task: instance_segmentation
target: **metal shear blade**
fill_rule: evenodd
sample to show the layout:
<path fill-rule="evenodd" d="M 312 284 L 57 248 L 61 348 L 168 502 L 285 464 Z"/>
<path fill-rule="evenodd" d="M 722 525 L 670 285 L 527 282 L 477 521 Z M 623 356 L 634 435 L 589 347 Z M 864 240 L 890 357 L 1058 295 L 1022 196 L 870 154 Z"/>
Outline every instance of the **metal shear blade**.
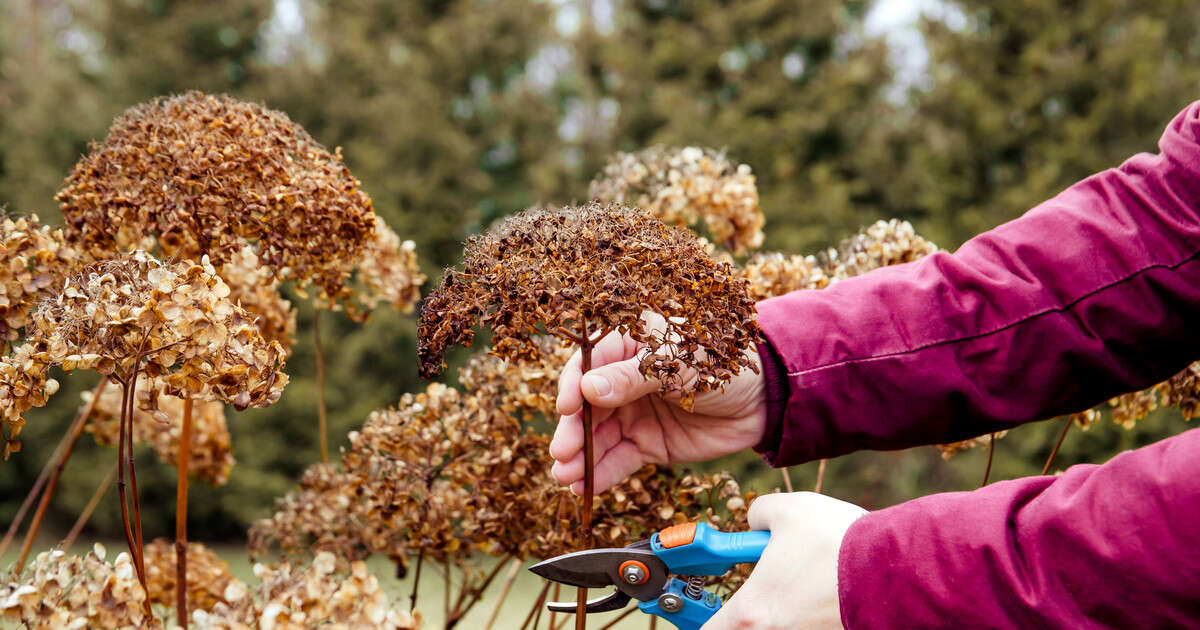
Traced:
<path fill-rule="evenodd" d="M 624 548 L 588 550 L 567 554 L 541 562 L 530 568 L 533 573 L 555 582 L 582 588 L 601 588 L 616 585 L 616 591 L 587 602 L 587 612 L 604 612 L 624 608 L 631 599 L 648 600 L 658 597 L 669 578 L 669 572 L 665 564 L 645 545 L 636 545 Z M 645 572 L 642 582 L 631 584 L 621 577 L 621 567 L 630 561 L 638 564 Z M 577 604 L 573 602 L 555 602 L 547 604 L 551 611 L 575 612 Z"/>

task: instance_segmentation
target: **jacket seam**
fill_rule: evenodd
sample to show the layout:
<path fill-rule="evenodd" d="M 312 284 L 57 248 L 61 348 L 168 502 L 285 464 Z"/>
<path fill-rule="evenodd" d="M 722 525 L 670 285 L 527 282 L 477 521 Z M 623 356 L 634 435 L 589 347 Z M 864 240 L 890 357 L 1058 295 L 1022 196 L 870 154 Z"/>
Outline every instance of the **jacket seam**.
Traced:
<path fill-rule="evenodd" d="M 980 333 L 931 342 L 909 349 L 886 353 L 845 359 L 788 373 L 789 378 L 851 364 L 893 358 L 910 354 L 936 347 L 977 340 L 1003 332 L 1049 314 L 1064 313 L 1073 309 L 1084 301 L 1099 294 L 1135 279 L 1150 271 L 1158 269 L 1174 270 L 1200 257 L 1200 249 L 1172 264 L 1160 263 L 1148 265 L 1123 277 L 1089 291 L 1061 306 L 1047 308 L 1030 314 L 995 329 Z"/>

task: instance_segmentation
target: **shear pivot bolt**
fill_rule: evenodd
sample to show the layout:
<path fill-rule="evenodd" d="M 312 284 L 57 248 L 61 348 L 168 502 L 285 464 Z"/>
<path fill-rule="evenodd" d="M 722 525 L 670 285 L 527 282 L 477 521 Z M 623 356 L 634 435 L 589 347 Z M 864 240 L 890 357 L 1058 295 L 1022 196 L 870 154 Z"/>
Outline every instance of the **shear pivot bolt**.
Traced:
<path fill-rule="evenodd" d="M 678 596 L 671 593 L 662 594 L 658 599 L 658 603 L 661 609 L 669 613 L 674 613 L 680 611 L 683 606 L 683 600 Z"/>
<path fill-rule="evenodd" d="M 625 582 L 629 584 L 639 584 L 644 581 L 645 573 L 643 569 L 639 566 L 631 564 L 625 568 L 622 576 Z"/>

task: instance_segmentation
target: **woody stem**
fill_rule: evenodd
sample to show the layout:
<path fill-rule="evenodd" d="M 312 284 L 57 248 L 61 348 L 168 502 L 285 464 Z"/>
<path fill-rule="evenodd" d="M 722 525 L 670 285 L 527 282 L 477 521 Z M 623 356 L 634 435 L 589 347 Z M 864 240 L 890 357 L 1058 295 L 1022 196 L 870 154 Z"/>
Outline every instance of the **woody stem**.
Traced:
<path fill-rule="evenodd" d="M 1046 475 L 1070 428 L 1072 423 L 1071 417 L 1067 416 L 1062 430 L 1041 472 L 1042 475 Z"/>
<path fill-rule="evenodd" d="M 104 384 L 103 380 L 85 410 L 79 413 L 69 429 L 65 445 L 58 457 L 52 472 L 49 477 L 44 491 L 23 542 L 21 552 L 14 571 L 19 574 L 24 565 L 42 521 L 63 471 L 83 430 L 87 419 L 91 414 L 99 397 L 99 392 Z"/>
<path fill-rule="evenodd" d="M 192 426 L 193 398 L 184 398 L 179 447 L 177 457 L 176 537 L 175 545 L 176 561 L 176 587 L 177 623 L 183 628 L 187 629 L 187 544 L 188 472 L 190 457 L 190 446 Z"/>
<path fill-rule="evenodd" d="M 327 432 L 327 422 L 325 396 L 325 382 L 323 352 L 320 331 L 320 317 L 321 309 L 314 309 L 313 329 L 316 367 L 318 407 L 318 426 L 321 463 L 328 463 Z"/>
<path fill-rule="evenodd" d="M 594 498 L 594 442 L 592 416 L 592 405 L 584 398 L 582 406 L 582 417 L 584 440 L 584 485 L 581 521 L 581 543 L 584 549 L 590 549 L 592 545 L 592 514 Z M 581 317 L 581 373 L 586 374 L 592 369 L 592 342 L 589 336 L 586 317 Z M 576 630 L 586 630 L 586 618 L 587 588 L 578 588 L 577 593 Z"/>

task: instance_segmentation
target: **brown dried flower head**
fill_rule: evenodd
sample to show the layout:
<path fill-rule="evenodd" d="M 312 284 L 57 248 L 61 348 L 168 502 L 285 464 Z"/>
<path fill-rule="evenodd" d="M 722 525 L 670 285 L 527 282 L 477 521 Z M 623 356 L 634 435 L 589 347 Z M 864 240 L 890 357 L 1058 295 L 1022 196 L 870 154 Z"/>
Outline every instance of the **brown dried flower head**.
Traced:
<path fill-rule="evenodd" d="M 863 229 L 857 234 L 841 242 L 837 248 L 827 250 L 824 255 L 827 276 L 838 280 L 856 276 L 877 268 L 914 261 L 938 251 L 938 247 L 917 234 L 910 222 L 895 219 L 885 221 L 881 220 Z"/>
<path fill-rule="evenodd" d="M 56 197 L 65 216 L 67 237 L 97 259 L 144 245 L 146 237 L 153 237 L 167 258 L 197 260 L 206 253 L 217 266 L 226 263 L 249 241 L 257 246 L 259 258 L 278 277 L 292 277 L 300 286 L 315 285 L 326 300 L 340 301 L 348 295 L 344 282 L 375 227 L 371 201 L 336 153 L 329 153 L 283 113 L 225 96 L 190 92 L 136 106 L 115 120 L 106 138 L 77 164 Z"/>
<path fill-rule="evenodd" d="M 45 377 L 48 367 L 59 364 L 65 371 L 90 368 L 112 378 L 128 381 L 139 372 L 160 381 L 166 394 L 232 402 L 236 407 L 265 406 L 277 401 L 286 382 L 282 346 L 264 340 L 245 311 L 228 300 L 230 290 L 206 260 L 199 264 L 186 261 L 167 266 L 140 250 L 130 254 L 89 265 L 66 280 L 56 296 L 43 301 L 35 317 L 36 334 L 28 334 L 30 340 L 0 361 L 0 411 L 14 441 L 24 423 L 23 415 L 30 407 L 43 405 L 58 385 Z"/>
<path fill-rule="evenodd" d="M 471 343 L 478 320 L 494 331 L 492 352 L 511 361 L 537 361 L 541 355 L 534 336 L 546 332 L 576 343 L 590 342 L 615 329 L 649 346 L 642 363 L 643 374 L 661 380 L 664 390 L 685 388 L 683 404 L 688 405 L 691 394 L 716 389 L 743 367 L 754 367 L 747 351 L 759 334 L 745 280 L 737 276 L 730 265 L 713 260 L 687 230 L 667 226 L 640 210 L 595 203 L 580 207 L 527 211 L 509 218 L 487 234 L 469 239 L 462 271 L 448 270 L 441 285 L 423 305 L 419 326 L 419 352 L 423 377 L 433 377 L 443 369 L 443 355 L 450 346 Z M 665 329 L 653 333 L 642 316 L 648 310 L 666 318 Z M 685 368 L 694 369 L 698 377 L 685 384 L 680 376 Z"/>
<path fill-rule="evenodd" d="M 23 575 L 0 589 L 0 615 L 8 622 L 39 630 L 98 628 L 162 628 L 156 619 L 145 616 L 143 605 L 146 595 L 139 582 L 130 556 L 122 551 L 111 564 L 105 561 L 106 549 L 99 542 L 84 557 L 70 556 L 60 550 L 40 553 Z"/>
<path fill-rule="evenodd" d="M 670 224 L 696 227 L 702 222 L 715 241 L 737 254 L 759 247 L 763 239 L 764 218 L 759 207 L 759 199 L 754 177 L 749 166 L 731 161 L 721 152 L 695 147 L 683 148 L 656 146 L 634 153 L 617 153 L 589 187 L 589 196 L 602 202 L 632 205 L 646 210 L 664 222 Z"/>
<path fill-rule="evenodd" d="M 191 443 L 189 453 L 189 474 L 213 486 L 224 485 L 228 480 L 234 461 L 230 434 L 227 425 L 224 404 L 216 401 L 196 401 L 192 415 Z M 142 377 L 136 390 L 133 429 L 135 442 L 147 442 L 153 448 L 160 460 L 172 466 L 176 464 L 183 417 L 183 400 L 163 393 L 161 382 Z M 116 445 L 119 435 L 119 421 L 121 409 L 122 391 L 119 385 L 110 382 L 103 388 L 84 429 L 94 434 L 97 443 L 106 446 Z M 89 391 L 81 394 L 84 408 L 90 403 L 93 393 Z"/>
<path fill-rule="evenodd" d="M 752 299 L 759 301 L 798 290 L 823 289 L 833 282 L 815 256 L 786 255 L 775 252 L 756 254 L 742 267 L 741 273 L 747 278 Z"/>
<path fill-rule="evenodd" d="M 29 323 L 32 310 L 40 298 L 60 286 L 62 278 L 79 259 L 73 248 L 64 241 L 62 230 L 43 225 L 37 215 L 14 219 L 5 215 L 0 223 L 0 332 L 0 351 L 7 351 L 9 344 L 19 339 L 19 332 Z"/>
<path fill-rule="evenodd" d="M 246 586 L 229 572 L 228 565 L 203 544 L 189 541 L 187 553 L 187 610 L 210 610 L 218 603 L 230 604 L 225 594 L 246 591 Z M 144 557 L 148 590 L 151 603 L 172 608 L 176 602 L 176 555 L 174 542 L 159 537 L 145 546 Z"/>

